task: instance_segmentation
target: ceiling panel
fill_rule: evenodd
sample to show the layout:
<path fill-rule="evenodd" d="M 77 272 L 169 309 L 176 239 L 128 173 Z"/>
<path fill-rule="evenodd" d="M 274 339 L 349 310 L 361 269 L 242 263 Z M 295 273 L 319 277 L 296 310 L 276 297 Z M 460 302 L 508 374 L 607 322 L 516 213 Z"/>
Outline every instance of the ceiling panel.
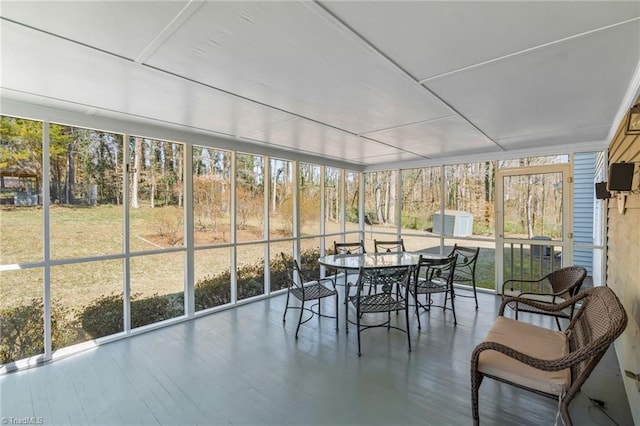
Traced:
<path fill-rule="evenodd" d="M 395 155 L 402 150 L 372 140 L 354 135 L 304 119 L 298 119 L 282 122 L 270 127 L 266 127 L 257 131 L 240 134 L 244 137 L 267 142 L 280 147 L 286 147 L 301 152 L 318 154 L 331 158 L 353 161 L 360 163 L 364 161 L 367 157 L 385 155 Z"/>
<path fill-rule="evenodd" d="M 423 120 L 447 116 L 452 113 L 445 106 L 341 27 L 319 15 L 314 5 L 300 2 L 210 2 L 205 4 L 147 60 L 149 64 L 209 85 L 318 121 L 355 133 L 359 133 Z"/>
<path fill-rule="evenodd" d="M 497 142 L 503 147 L 508 150 L 520 150 L 537 147 L 545 147 L 563 145 L 572 145 L 577 148 L 579 144 L 589 142 L 594 142 L 606 140 L 610 127 L 608 126 L 601 126 L 578 129 L 570 129 L 553 132 L 520 136 L 498 139 Z"/>
<path fill-rule="evenodd" d="M 482 152 L 501 151 L 500 147 L 477 131 L 466 122 L 458 117 L 452 117 L 443 119 L 420 123 L 366 134 L 367 136 L 428 158 L 439 157 L 462 154 L 472 154 Z"/>
<path fill-rule="evenodd" d="M 428 82 L 427 86 L 450 103 L 456 109 L 491 137 L 495 139 L 511 138 L 577 129 L 610 126 L 632 78 L 640 57 L 640 21 L 630 23 L 511 57 L 507 59 L 442 77 Z"/>
<path fill-rule="evenodd" d="M 336 2 L 323 2 L 324 7 L 336 14 L 347 24 L 419 80 L 425 79 L 494 59 L 520 51 L 640 16 L 640 2 L 588 2 L 580 1 L 549 2 L 531 1 L 505 2 L 466 1 L 458 2 L 419 1 L 411 2 L 377 1 L 367 2 L 340 1 Z"/>
<path fill-rule="evenodd" d="M 185 1 L 163 1 L 150 3 L 146 1 L 3 1 L 0 12 L 1 16 L 41 30 L 131 59 L 136 58 L 189 2 Z"/>
<path fill-rule="evenodd" d="M 12 67 L 3 67 L 1 86 L 15 90 L 107 110 L 123 112 L 134 117 L 145 117 L 169 123 L 178 123 L 188 127 L 212 131 L 232 135 L 250 131 L 291 119 L 291 115 L 188 81 L 174 78 L 164 73 L 72 43 L 10 23 L 2 22 L 2 44 L 3 60 L 11 63 Z"/>
<path fill-rule="evenodd" d="M 521 155 L 528 149 L 540 152 L 551 146 L 586 143 L 605 146 L 613 128 L 640 91 L 640 2 L 409 2 L 347 1 L 321 3 L 304 1 L 75 1 L 3 1 L 0 20 L 2 55 L 0 81 L 2 97 L 93 114 L 96 123 L 101 118 L 135 120 L 163 130 L 181 128 L 205 138 L 212 133 L 236 136 L 229 144 L 250 140 L 260 153 L 289 151 L 301 154 L 293 158 L 321 156 L 361 169 L 427 163 L 433 158 L 454 161 L 461 156 Z"/>

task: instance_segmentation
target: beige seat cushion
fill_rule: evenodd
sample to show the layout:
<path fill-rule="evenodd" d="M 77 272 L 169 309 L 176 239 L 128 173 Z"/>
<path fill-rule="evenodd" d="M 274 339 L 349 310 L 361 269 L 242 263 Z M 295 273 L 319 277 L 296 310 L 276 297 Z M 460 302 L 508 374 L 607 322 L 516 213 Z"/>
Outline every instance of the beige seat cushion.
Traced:
<path fill-rule="evenodd" d="M 497 342 L 535 358 L 550 360 L 564 356 L 569 353 L 569 345 L 568 340 L 562 332 L 551 330 L 508 318 L 499 316 L 485 338 L 485 341 Z M 480 354 L 478 368 L 480 372 L 517 384 L 544 392 L 558 395 L 569 387 L 571 378 L 569 369 L 553 372 L 544 371 L 534 368 L 493 350 L 486 350 Z"/>

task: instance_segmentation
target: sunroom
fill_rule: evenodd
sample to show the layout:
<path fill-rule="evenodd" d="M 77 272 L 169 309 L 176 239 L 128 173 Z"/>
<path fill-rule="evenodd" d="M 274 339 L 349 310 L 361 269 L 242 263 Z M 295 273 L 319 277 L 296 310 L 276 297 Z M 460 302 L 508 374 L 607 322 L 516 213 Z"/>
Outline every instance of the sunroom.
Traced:
<path fill-rule="evenodd" d="M 239 423 L 348 424 L 471 423 L 468 368 L 470 354 L 496 316 L 503 281 L 515 277 L 538 278 L 565 265 L 582 265 L 589 271 L 583 288 L 609 286 L 620 299 L 630 320 L 573 410 L 576 422 L 640 422 L 639 361 L 640 325 L 640 194 L 640 125 L 632 126 L 640 94 L 640 4 L 636 2 L 248 2 L 170 1 L 1 2 L 2 57 L 0 168 L 0 267 L 1 365 L 3 394 L 0 415 L 12 422 L 27 418 L 46 423 Z M 375 240 L 401 239 L 409 252 L 446 254 L 454 244 L 478 247 L 478 310 L 469 298 L 460 297 L 456 327 L 444 312 L 420 315 L 429 325 L 413 332 L 414 349 L 409 355 L 393 333 L 366 336 L 375 348 L 358 358 L 353 335 L 333 330 L 329 319 L 307 321 L 296 341 L 293 320 L 282 325 L 285 295 L 284 265 L 293 258 L 324 275 L 331 273 L 317 259 L 333 251 L 334 242 L 361 242 L 372 252 Z M 497 424 L 551 424 L 557 403 L 495 384 L 486 387 L 480 419 Z M 618 178 L 609 172 L 622 163 L 633 164 L 629 191 L 597 185 Z M 223 378 L 202 370 L 229 369 Z M 71 402 L 61 402 L 72 388 Z M 460 296 L 473 294 L 462 285 Z"/>

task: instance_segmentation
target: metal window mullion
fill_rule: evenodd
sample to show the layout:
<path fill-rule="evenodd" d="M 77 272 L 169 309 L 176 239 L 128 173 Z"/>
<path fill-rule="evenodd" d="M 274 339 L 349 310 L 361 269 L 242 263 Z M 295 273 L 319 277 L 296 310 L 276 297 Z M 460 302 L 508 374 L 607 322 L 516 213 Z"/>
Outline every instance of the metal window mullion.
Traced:
<path fill-rule="evenodd" d="M 231 151 L 231 159 L 230 163 L 231 169 L 230 173 L 231 201 L 231 213 L 230 217 L 231 229 L 231 239 L 232 245 L 231 249 L 230 270 L 230 300 L 233 305 L 237 302 L 237 178 L 236 174 L 237 172 L 237 155 L 236 151 Z"/>
<path fill-rule="evenodd" d="M 402 236 L 402 198 L 401 193 L 402 195 L 402 174 L 400 168 L 395 171 L 396 175 L 396 192 L 395 196 L 396 196 L 395 202 L 396 210 L 396 231 L 397 239 L 400 239 Z"/>
<path fill-rule="evenodd" d="M 269 290 L 269 280 L 270 282 L 268 271 L 270 240 L 270 234 L 269 230 L 270 228 L 269 203 L 271 195 L 271 157 L 265 155 L 264 160 L 265 163 L 263 180 L 264 184 L 263 193 L 263 208 L 264 226 L 263 230 L 264 236 L 263 240 L 267 242 L 263 247 L 264 267 L 263 294 L 268 294 Z M 274 189 L 277 187 L 275 184 Z"/>
<path fill-rule="evenodd" d="M 300 203 L 301 189 L 299 183 L 300 169 L 300 163 L 297 161 L 293 161 L 293 174 L 292 178 L 293 182 L 293 210 L 292 214 L 293 224 L 293 254 L 294 258 L 300 260 L 300 219 L 299 221 L 300 213 Z"/>
<path fill-rule="evenodd" d="M 364 243 L 365 237 L 365 191 L 365 184 L 364 173 L 358 171 L 359 183 L 359 201 L 358 199 L 359 204 L 358 227 L 360 234 L 360 238 Z"/>
<path fill-rule="evenodd" d="M 184 287 L 184 311 L 189 319 L 195 315 L 195 269 L 194 236 L 193 232 L 194 228 L 194 213 L 193 190 L 193 146 L 186 143 L 183 152 L 183 173 L 184 191 L 183 195 L 184 215 L 185 219 L 183 232 L 186 249 L 185 258 L 186 256 Z"/>
<path fill-rule="evenodd" d="M 123 136 L 123 156 L 122 160 L 123 174 L 123 227 L 122 231 L 123 235 L 123 250 L 124 254 L 123 275 L 123 329 L 126 334 L 131 333 L 131 305 L 130 300 L 131 290 L 130 279 L 131 281 L 130 262 L 130 194 L 131 187 L 129 183 L 131 173 L 130 154 L 129 150 L 130 144 L 130 135 L 126 132 Z"/>
<path fill-rule="evenodd" d="M 51 235 L 50 228 L 50 124 L 47 120 L 43 122 L 42 153 L 42 180 L 43 184 L 42 189 L 43 221 L 43 258 L 44 262 L 43 291 L 44 348 L 44 360 L 47 361 L 52 358 L 52 346 L 51 293 L 51 262 L 50 239 Z"/>
<path fill-rule="evenodd" d="M 326 252 L 326 237 L 325 239 L 326 231 L 326 166 L 320 166 L 320 192 L 321 196 L 320 201 L 320 231 L 319 252 L 322 257 Z M 320 265 L 321 276 L 324 277 L 325 271 L 325 266 Z"/>
<path fill-rule="evenodd" d="M 445 199 L 446 191 L 446 184 L 445 165 L 440 165 L 441 173 L 441 192 L 440 215 L 440 237 L 440 255 L 444 254 L 445 236 L 445 219 L 446 197 Z"/>
<path fill-rule="evenodd" d="M 340 210 L 339 218 L 340 224 L 340 230 L 341 234 L 340 239 L 343 243 L 345 241 L 346 223 L 346 189 L 347 173 L 345 169 L 340 169 L 340 177 L 338 185 L 339 194 Z"/>

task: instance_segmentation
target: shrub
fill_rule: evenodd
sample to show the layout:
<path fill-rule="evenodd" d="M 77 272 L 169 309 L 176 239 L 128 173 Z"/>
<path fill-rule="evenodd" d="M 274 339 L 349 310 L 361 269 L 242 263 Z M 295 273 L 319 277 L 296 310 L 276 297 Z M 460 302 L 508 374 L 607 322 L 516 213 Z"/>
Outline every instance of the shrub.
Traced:
<path fill-rule="evenodd" d="M 89 334 L 90 338 L 97 338 L 118 333 L 124 331 L 123 294 L 112 294 L 107 296 L 102 296 L 95 300 L 89 305 L 83 307 L 78 316 L 84 330 Z M 136 328 L 178 316 L 183 312 L 183 294 L 167 295 L 154 295 L 150 297 L 139 299 L 140 295 L 136 294 L 131 297 L 131 327 Z"/>
<path fill-rule="evenodd" d="M 21 306 L 10 308 L 0 309 L 0 363 L 4 364 L 17 360 L 44 353 L 44 309 L 42 299 L 36 298 Z M 51 309 L 51 321 L 52 343 L 54 348 L 64 347 L 74 343 L 78 336 L 76 323 L 73 319 L 70 310 L 66 308 L 56 300 L 52 300 Z"/>
<path fill-rule="evenodd" d="M 196 283 L 194 291 L 195 293 L 195 310 L 201 310 L 226 304 L 231 302 L 231 292 L 230 288 L 231 276 L 230 271 L 228 270 L 215 276 L 208 276 Z"/>

